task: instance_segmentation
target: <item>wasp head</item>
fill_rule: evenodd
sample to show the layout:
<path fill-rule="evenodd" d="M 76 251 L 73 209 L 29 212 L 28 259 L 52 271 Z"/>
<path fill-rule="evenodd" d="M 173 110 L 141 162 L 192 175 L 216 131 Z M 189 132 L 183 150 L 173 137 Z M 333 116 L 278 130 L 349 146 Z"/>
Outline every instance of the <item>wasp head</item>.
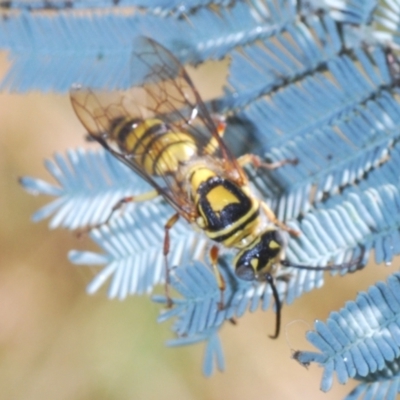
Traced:
<path fill-rule="evenodd" d="M 259 235 L 246 247 L 239 252 L 235 258 L 234 263 L 236 275 L 241 279 L 249 281 L 263 279 L 263 276 L 271 272 L 272 267 L 280 260 L 282 250 L 283 250 L 286 244 L 286 238 L 282 232 L 274 228 L 272 229 L 267 229 Z"/>

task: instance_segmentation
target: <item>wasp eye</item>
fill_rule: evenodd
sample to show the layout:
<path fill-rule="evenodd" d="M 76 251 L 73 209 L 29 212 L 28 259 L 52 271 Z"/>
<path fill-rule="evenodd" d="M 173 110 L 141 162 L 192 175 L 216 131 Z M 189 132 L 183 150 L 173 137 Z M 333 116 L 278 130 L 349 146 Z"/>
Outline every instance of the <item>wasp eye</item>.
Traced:
<path fill-rule="evenodd" d="M 247 264 L 244 264 L 236 266 L 235 272 L 237 276 L 241 279 L 249 281 L 252 281 L 256 279 L 255 276 L 255 272 L 253 268 L 249 265 Z"/>

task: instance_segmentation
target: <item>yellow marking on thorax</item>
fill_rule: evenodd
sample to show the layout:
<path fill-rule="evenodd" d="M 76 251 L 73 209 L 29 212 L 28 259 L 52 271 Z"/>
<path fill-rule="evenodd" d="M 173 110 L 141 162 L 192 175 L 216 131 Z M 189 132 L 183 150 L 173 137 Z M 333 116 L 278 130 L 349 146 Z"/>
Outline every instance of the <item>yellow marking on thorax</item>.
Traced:
<path fill-rule="evenodd" d="M 194 194 L 196 193 L 200 185 L 205 182 L 209 179 L 216 176 L 215 172 L 205 167 L 198 167 L 198 169 L 194 168 L 193 169 L 192 171 L 189 171 L 189 174 L 192 173 L 190 180 L 192 192 Z"/>
<path fill-rule="evenodd" d="M 206 197 L 212 208 L 214 212 L 218 213 L 222 211 L 228 204 L 240 203 L 236 196 L 235 196 L 229 191 L 221 185 L 216 187 L 209 191 Z"/>
<path fill-rule="evenodd" d="M 244 240 L 247 238 L 251 238 L 260 222 L 260 218 L 258 216 L 256 219 L 250 222 L 242 229 L 238 231 L 231 235 L 222 242 L 226 247 L 231 247 L 242 248 L 250 239 Z M 229 231 L 234 229 L 237 225 L 248 218 L 248 214 L 234 224 L 229 227 L 225 232 L 229 234 Z M 213 239 L 209 232 L 206 232 L 209 237 Z"/>
<path fill-rule="evenodd" d="M 259 214 L 254 220 L 249 220 L 249 216 L 256 212 L 259 207 L 259 204 L 257 200 L 251 197 L 252 205 L 248 213 L 247 213 L 238 220 L 224 229 L 220 231 L 214 232 L 206 230 L 205 232 L 209 238 L 213 240 L 221 235 L 227 235 L 226 239 L 221 242 L 224 246 L 229 247 L 243 248 L 243 247 L 248 245 L 249 241 L 253 240 L 252 238 L 256 230 L 260 223 L 260 218 Z M 215 212 L 215 201 L 214 203 L 210 203 Z M 236 230 L 238 226 L 243 224 L 245 225 L 240 229 Z M 206 216 L 202 216 L 207 220 Z M 200 209 L 200 214 L 202 211 Z"/>

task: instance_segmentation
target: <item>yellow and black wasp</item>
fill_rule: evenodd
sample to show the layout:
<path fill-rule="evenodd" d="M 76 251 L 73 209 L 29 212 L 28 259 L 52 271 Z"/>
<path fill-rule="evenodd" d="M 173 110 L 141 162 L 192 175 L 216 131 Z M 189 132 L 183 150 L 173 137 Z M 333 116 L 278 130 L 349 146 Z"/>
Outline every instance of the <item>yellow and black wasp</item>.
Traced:
<path fill-rule="evenodd" d="M 131 88 L 124 92 L 101 92 L 75 85 L 71 91 L 71 102 L 76 113 L 91 137 L 150 184 L 154 190 L 139 196 L 124 198 L 113 207 L 113 212 L 128 201 L 146 201 L 161 195 L 176 211 L 166 223 L 163 251 L 166 267 L 166 288 L 168 300 L 168 256 L 170 245 L 169 231 L 181 217 L 196 228 L 202 230 L 214 243 L 210 249 L 210 260 L 222 295 L 225 285 L 217 266 L 220 246 L 237 249 L 234 265 L 236 273 L 241 279 L 267 281 L 271 286 L 277 308 L 277 320 L 274 338 L 278 337 L 280 326 L 280 301 L 274 282 L 277 270 L 281 264 L 282 252 L 286 244 L 282 230 L 294 235 L 298 234 L 279 221 L 266 203 L 254 196 L 248 186 L 248 179 L 242 167 L 247 163 L 271 169 L 290 161 L 267 165 L 254 155 L 245 155 L 237 159 L 232 155 L 222 139 L 225 126 L 222 120 L 211 116 L 183 66 L 168 50 L 150 38 L 142 37 L 134 42 L 131 68 L 134 81 Z"/>

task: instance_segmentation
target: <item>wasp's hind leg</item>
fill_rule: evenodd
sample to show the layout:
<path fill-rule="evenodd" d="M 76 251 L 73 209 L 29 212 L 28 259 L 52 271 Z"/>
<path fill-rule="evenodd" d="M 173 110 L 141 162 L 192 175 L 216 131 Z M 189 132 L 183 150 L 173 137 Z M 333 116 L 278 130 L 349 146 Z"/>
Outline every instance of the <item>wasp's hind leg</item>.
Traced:
<path fill-rule="evenodd" d="M 210 258 L 213 269 L 214 274 L 220 291 L 220 301 L 218 305 L 218 306 L 221 311 L 224 307 L 224 293 L 226 286 L 226 284 L 223 278 L 219 269 L 218 268 L 218 262 L 219 248 L 215 245 L 213 245 L 210 250 Z"/>
<path fill-rule="evenodd" d="M 165 262 L 165 271 L 166 275 L 165 278 L 165 294 L 167 301 L 167 308 L 171 308 L 173 303 L 169 293 L 170 279 L 170 274 L 168 262 L 168 256 L 170 248 L 170 240 L 169 231 L 175 224 L 178 220 L 180 215 L 176 213 L 168 220 L 164 227 L 165 231 L 163 251 L 163 254 Z"/>
<path fill-rule="evenodd" d="M 271 170 L 276 169 L 288 164 L 293 165 L 297 165 L 299 160 L 295 159 L 285 159 L 277 162 L 269 163 L 262 161 L 261 158 L 254 154 L 246 154 L 238 158 L 238 162 L 242 167 L 247 164 L 252 164 L 254 168 L 258 169 L 259 168 L 265 168 Z"/>
<path fill-rule="evenodd" d="M 156 189 L 136 196 L 130 196 L 120 199 L 112 208 L 106 220 L 100 223 L 88 226 L 77 231 L 76 233 L 78 237 L 88 233 L 94 229 L 97 229 L 103 226 L 108 225 L 111 219 L 115 212 L 119 210 L 126 204 L 132 202 L 141 202 L 150 200 L 158 196 L 159 194 Z"/>

